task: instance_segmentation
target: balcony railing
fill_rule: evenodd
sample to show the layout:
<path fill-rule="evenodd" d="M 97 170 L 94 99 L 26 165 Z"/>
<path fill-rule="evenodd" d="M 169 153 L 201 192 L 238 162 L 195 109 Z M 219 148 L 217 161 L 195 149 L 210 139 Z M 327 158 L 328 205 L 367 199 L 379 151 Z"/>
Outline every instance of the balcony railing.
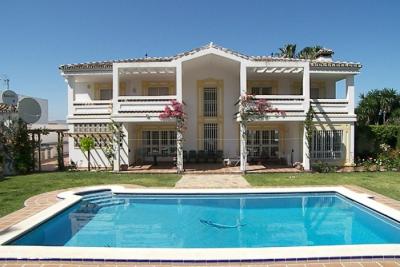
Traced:
<path fill-rule="evenodd" d="M 273 107 L 278 109 L 282 111 L 294 113 L 304 113 L 305 106 L 304 103 L 304 97 L 301 95 L 256 95 L 255 98 L 258 99 L 264 99 L 269 101 Z"/>
<path fill-rule="evenodd" d="M 171 103 L 171 100 L 176 100 L 176 95 L 169 95 L 167 96 L 128 96 L 118 97 L 118 113 L 127 113 L 134 114 L 137 116 L 158 116 L 158 114 L 164 110 L 165 106 Z"/>
<path fill-rule="evenodd" d="M 325 114 L 350 114 L 354 112 L 350 110 L 349 101 L 346 99 L 311 99 L 311 105 L 316 113 Z"/>
<path fill-rule="evenodd" d="M 304 100 L 305 100 L 304 96 L 300 95 L 256 95 L 255 98 L 258 99 L 264 99 L 268 101 L 272 106 L 272 107 L 285 112 L 285 116 L 281 116 L 276 118 L 272 117 L 270 118 L 275 119 L 281 120 L 283 117 L 287 119 L 303 120 L 305 115 L 308 110 L 308 106 Z M 351 105 L 347 99 L 310 99 L 310 103 L 314 110 L 317 115 L 319 114 L 321 115 L 326 114 L 330 115 L 338 114 L 354 116 L 354 110 L 351 109 Z"/>
<path fill-rule="evenodd" d="M 112 101 L 110 100 L 91 100 L 93 101 L 78 102 L 74 102 L 73 105 L 73 114 L 76 115 L 110 115 L 112 111 Z"/>

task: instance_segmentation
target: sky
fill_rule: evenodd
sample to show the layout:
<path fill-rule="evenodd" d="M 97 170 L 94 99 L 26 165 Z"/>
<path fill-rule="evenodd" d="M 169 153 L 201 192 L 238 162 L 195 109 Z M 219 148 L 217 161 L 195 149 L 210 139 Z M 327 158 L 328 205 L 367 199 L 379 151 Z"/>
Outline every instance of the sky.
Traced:
<path fill-rule="evenodd" d="M 61 64 L 140 57 L 146 54 L 150 56 L 169 56 L 212 42 L 248 55 L 269 55 L 287 43 L 296 43 L 298 48 L 318 44 L 335 50 L 334 60 L 361 62 L 363 66 L 361 74 L 356 77 L 356 95 L 371 89 L 388 87 L 400 89 L 400 0 L 355 0 L 267 1 L 203 0 L 199 1 L 181 0 L 159 1 L 153 0 L 136 1 L 120 0 L 109 1 L 97 0 L 34 0 L 1 0 L 0 5 L 0 74 L 6 74 L 10 80 L 10 88 L 20 94 L 49 99 L 49 120 L 65 119 L 67 111 L 67 86 L 58 69 Z M 0 89 L 5 86 L 0 82 Z"/>

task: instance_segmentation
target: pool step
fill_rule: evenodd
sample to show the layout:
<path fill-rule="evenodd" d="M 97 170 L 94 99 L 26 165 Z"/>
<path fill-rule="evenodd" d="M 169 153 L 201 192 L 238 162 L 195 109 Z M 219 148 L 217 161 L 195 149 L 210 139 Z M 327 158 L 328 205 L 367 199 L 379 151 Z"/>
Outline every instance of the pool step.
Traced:
<path fill-rule="evenodd" d="M 114 195 L 110 192 L 112 191 L 104 191 L 95 193 L 88 194 L 83 196 L 83 200 L 88 201 L 96 200 L 97 199 L 110 198 Z"/>

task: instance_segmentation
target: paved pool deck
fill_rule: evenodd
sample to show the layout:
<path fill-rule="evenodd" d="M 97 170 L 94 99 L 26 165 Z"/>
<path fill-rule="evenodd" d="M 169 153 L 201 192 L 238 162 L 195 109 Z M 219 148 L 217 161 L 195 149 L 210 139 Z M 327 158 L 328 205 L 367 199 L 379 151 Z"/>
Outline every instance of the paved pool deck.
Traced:
<path fill-rule="evenodd" d="M 100 267 L 113 266 L 115 267 L 120 266 L 260 266 L 283 267 L 400 267 L 400 259 L 391 259 L 378 258 L 374 259 L 357 259 L 313 261 L 285 262 L 274 263 L 268 262 L 212 263 L 163 263 L 147 262 L 135 263 L 113 262 L 93 262 L 71 261 L 20 261 L 16 260 L 8 261 L 0 261 L 0 267 L 15 267 L 19 266 L 30 267 L 57 267 L 96 266 Z M 63 191 L 69 191 L 72 189 L 66 189 L 49 192 L 32 197 L 25 201 L 25 207 L 1 218 L 0 219 L 0 234 L 5 232 L 15 224 L 28 218 L 60 201 L 56 196 Z M 184 175 L 181 180 L 177 182 L 176 188 L 248 188 L 252 186 L 240 175 Z M 356 192 L 366 194 L 375 200 L 393 208 L 400 210 L 400 202 L 382 195 L 360 187 L 352 185 L 344 185 L 348 188 Z M 130 185 L 122 185 L 131 188 L 138 188 L 142 186 Z"/>

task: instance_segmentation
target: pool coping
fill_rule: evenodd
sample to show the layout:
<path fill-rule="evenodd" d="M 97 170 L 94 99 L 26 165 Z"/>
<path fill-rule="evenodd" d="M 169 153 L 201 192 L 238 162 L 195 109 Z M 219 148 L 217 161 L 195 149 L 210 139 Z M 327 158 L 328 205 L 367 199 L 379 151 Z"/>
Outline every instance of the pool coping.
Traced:
<path fill-rule="evenodd" d="M 315 246 L 293 247 L 247 248 L 183 248 L 128 248 L 74 247 L 26 246 L 1 246 L 12 240 L 79 201 L 82 197 L 76 194 L 102 190 L 110 190 L 114 193 L 153 194 L 198 194 L 281 193 L 336 192 L 348 198 L 395 220 L 400 222 L 400 211 L 387 206 L 372 199 L 366 194 L 355 192 L 342 186 L 298 187 L 289 188 L 285 187 L 269 188 L 216 189 L 160 189 L 138 188 L 126 188 L 122 186 L 94 186 L 60 193 L 57 197 L 63 200 L 40 212 L 14 225 L 0 236 L 0 260 L 26 260 L 93 261 L 154 262 L 210 262 L 261 261 L 278 262 L 282 261 L 321 260 L 361 259 L 382 258 L 400 258 L 400 244 L 358 245 Z"/>

